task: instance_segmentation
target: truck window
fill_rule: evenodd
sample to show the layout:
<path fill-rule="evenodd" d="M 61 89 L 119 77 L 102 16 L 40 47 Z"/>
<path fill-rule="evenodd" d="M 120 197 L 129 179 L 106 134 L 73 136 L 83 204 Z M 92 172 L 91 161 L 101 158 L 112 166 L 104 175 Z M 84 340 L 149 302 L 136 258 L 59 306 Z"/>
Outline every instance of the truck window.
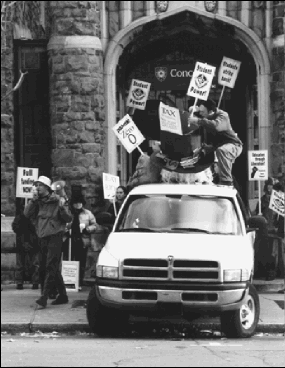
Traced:
<path fill-rule="evenodd" d="M 241 225 L 237 216 L 234 204 L 229 198 L 209 196 L 173 195 L 146 195 L 144 196 L 130 196 L 128 201 L 125 206 L 123 213 L 115 231 L 131 231 L 131 229 L 140 229 L 164 232 L 177 232 L 181 231 L 192 232 L 198 232 L 210 234 L 235 235 L 241 235 Z"/>

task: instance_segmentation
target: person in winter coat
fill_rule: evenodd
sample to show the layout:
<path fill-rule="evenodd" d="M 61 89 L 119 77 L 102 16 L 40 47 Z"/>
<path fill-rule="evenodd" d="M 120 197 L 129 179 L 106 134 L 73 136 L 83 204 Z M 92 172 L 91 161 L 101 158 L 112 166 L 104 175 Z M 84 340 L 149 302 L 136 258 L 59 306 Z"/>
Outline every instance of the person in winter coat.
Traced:
<path fill-rule="evenodd" d="M 262 214 L 266 219 L 268 223 L 268 230 L 270 231 L 274 229 L 275 216 L 275 212 L 271 209 L 269 208 L 270 200 L 274 183 L 272 178 L 270 177 L 265 181 L 264 190 L 264 194 L 261 198 L 261 212 Z M 259 213 L 259 201 L 256 206 L 255 212 L 257 216 Z"/>
<path fill-rule="evenodd" d="M 115 214 L 114 203 L 111 203 L 108 210 L 108 213 L 110 213 L 112 217 L 113 221 L 115 221 L 117 215 L 127 195 L 127 188 L 123 186 L 119 186 L 116 190 L 116 194 L 115 203 L 116 212 Z"/>
<path fill-rule="evenodd" d="M 40 298 L 35 301 L 39 307 L 46 308 L 48 297 L 51 291 L 56 287 L 59 294 L 56 299 L 51 303 L 54 305 L 68 303 L 68 299 L 65 286 L 63 280 L 59 267 L 61 258 L 63 235 L 65 231 L 67 222 L 71 222 L 72 218 L 66 199 L 55 194 L 51 188 L 51 180 L 44 176 L 40 176 L 34 184 L 37 190 L 32 199 L 25 208 L 24 215 L 35 223 L 36 232 L 39 240 L 40 254 L 39 258 L 40 266 L 40 278 L 42 294 Z"/>
<path fill-rule="evenodd" d="M 243 145 L 241 141 L 233 130 L 230 122 L 229 115 L 224 111 L 217 108 L 215 102 L 209 99 L 206 101 L 199 100 L 197 104 L 198 106 L 195 112 L 199 116 L 190 116 L 188 120 L 188 125 L 190 129 L 195 129 L 201 127 L 205 128 L 207 132 L 211 135 L 211 149 L 215 150 L 217 156 L 218 162 L 219 176 L 220 180 L 219 184 L 224 185 L 233 185 L 232 170 L 232 166 L 236 158 L 241 154 Z M 194 107 L 190 107 L 189 111 L 192 113 Z"/>
<path fill-rule="evenodd" d="M 16 234 L 16 247 L 17 251 L 16 256 L 16 260 L 17 266 L 16 275 L 17 290 L 23 290 L 23 286 L 25 279 L 31 280 L 32 284 L 32 289 L 34 290 L 38 289 L 39 279 L 39 263 L 38 254 L 39 252 L 38 241 L 34 226 L 29 219 L 24 216 L 24 206 L 21 207 L 19 215 L 16 216 L 12 224 L 12 229 Z"/>
<path fill-rule="evenodd" d="M 72 196 L 70 205 L 73 216 L 73 221 L 67 226 L 71 231 L 71 260 L 75 261 L 79 261 L 80 265 L 79 286 L 79 291 L 82 288 L 85 271 L 87 256 L 88 249 L 91 245 L 91 233 L 94 233 L 97 227 L 96 220 L 92 212 L 84 208 L 84 206 L 86 203 L 84 197 L 81 195 L 77 195 L 73 197 Z"/>

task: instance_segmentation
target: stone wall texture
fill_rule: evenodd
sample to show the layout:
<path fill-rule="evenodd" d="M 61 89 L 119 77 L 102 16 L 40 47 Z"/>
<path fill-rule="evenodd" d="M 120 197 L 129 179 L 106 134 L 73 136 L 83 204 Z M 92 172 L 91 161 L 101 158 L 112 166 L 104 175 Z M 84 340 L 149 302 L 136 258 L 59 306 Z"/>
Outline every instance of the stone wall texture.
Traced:
<path fill-rule="evenodd" d="M 271 95 L 271 105 L 274 118 L 272 124 L 272 145 L 271 149 L 272 153 L 273 171 L 273 175 L 277 175 L 279 173 L 285 173 L 285 83 L 284 38 L 285 8 L 285 1 L 273 1 L 273 39 L 276 40 L 278 39 L 277 46 L 273 47 L 272 54 L 272 72 Z M 279 41 L 283 39 L 283 44 Z"/>
<path fill-rule="evenodd" d="M 65 180 L 69 189 L 73 185 L 81 185 L 87 200 L 95 194 L 97 188 L 101 186 L 101 181 L 104 162 L 104 132 L 103 127 L 105 119 L 104 87 L 103 72 L 103 56 L 102 51 L 92 47 L 84 48 L 78 45 L 70 48 L 58 47 L 49 50 L 50 94 L 50 110 L 53 147 L 52 148 L 53 178 Z M 51 16 L 52 20 L 51 31 L 51 37 L 64 36 L 72 37 L 77 36 L 100 36 L 100 15 L 97 1 L 57 1 L 51 3 Z"/>
<path fill-rule="evenodd" d="M 7 25 L 6 31 L 5 44 L 1 42 L 1 213 L 7 215 L 14 214 L 15 210 L 15 173 L 16 167 L 14 153 L 14 119 L 13 115 L 14 111 L 13 104 L 13 93 L 9 94 L 13 87 L 14 80 L 13 71 L 13 48 L 12 29 L 11 25 Z"/>

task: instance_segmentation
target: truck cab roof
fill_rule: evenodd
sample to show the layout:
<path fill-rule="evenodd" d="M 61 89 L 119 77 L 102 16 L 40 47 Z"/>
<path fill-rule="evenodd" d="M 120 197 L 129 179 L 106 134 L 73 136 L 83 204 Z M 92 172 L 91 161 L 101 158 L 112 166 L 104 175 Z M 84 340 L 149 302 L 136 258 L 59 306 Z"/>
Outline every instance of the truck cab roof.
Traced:
<path fill-rule="evenodd" d="M 161 183 L 159 184 L 147 184 L 136 187 L 130 192 L 130 195 L 152 195 L 162 194 L 185 195 L 198 195 L 213 196 L 233 198 L 237 196 L 237 191 L 234 187 L 216 185 L 194 184 L 165 184 Z"/>

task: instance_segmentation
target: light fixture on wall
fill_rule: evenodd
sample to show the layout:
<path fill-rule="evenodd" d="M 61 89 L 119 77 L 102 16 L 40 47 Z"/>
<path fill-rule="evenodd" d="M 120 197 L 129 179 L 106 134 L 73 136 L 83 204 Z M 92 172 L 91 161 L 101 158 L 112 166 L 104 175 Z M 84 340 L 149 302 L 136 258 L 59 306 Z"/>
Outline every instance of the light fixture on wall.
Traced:
<path fill-rule="evenodd" d="M 169 4 L 169 1 L 155 1 L 156 7 L 156 12 L 159 13 L 166 12 L 168 8 Z"/>
<path fill-rule="evenodd" d="M 205 10 L 208 12 L 214 12 L 216 10 L 218 1 L 204 1 Z"/>

